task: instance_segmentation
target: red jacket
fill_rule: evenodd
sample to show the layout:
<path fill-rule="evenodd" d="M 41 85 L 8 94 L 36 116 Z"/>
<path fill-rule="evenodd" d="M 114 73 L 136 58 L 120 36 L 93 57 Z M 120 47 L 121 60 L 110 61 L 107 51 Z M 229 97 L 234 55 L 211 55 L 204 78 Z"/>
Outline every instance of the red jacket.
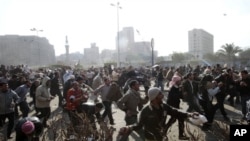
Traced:
<path fill-rule="evenodd" d="M 82 102 L 86 102 L 88 98 L 88 94 L 81 89 L 79 89 L 81 88 L 77 89 L 72 88 L 68 90 L 66 100 L 66 109 L 69 110 L 74 110 L 79 106 L 80 106 Z"/>

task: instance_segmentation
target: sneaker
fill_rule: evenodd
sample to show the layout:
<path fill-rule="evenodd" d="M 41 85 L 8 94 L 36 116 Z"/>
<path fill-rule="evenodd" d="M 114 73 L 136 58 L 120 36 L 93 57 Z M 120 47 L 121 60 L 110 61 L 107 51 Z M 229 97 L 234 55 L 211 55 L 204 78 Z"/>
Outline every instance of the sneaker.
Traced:
<path fill-rule="evenodd" d="M 182 140 L 189 140 L 190 138 L 186 136 L 179 136 L 179 139 Z"/>

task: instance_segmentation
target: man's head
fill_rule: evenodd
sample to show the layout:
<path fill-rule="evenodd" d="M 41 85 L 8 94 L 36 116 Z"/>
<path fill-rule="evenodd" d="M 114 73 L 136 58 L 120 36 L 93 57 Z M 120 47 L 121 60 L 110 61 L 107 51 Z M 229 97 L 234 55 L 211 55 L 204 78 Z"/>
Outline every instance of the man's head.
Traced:
<path fill-rule="evenodd" d="M 135 90 L 138 91 L 139 91 L 140 84 L 139 83 L 137 80 L 131 80 L 129 84 L 129 86 L 130 88 Z"/>
<path fill-rule="evenodd" d="M 178 87 L 181 83 L 182 78 L 180 76 L 176 75 L 175 74 L 172 78 L 172 79 L 169 83 L 169 87 L 171 87 L 175 85 L 178 85 Z"/>
<path fill-rule="evenodd" d="M 57 70 L 56 72 L 55 70 L 54 75 L 56 78 L 59 78 L 60 74 Z"/>
<path fill-rule="evenodd" d="M 185 77 L 185 78 L 189 80 L 193 80 L 194 78 L 194 77 L 193 73 L 190 72 L 186 74 Z"/>
<path fill-rule="evenodd" d="M 0 90 L 3 92 L 7 92 L 9 88 L 8 83 L 9 82 L 5 79 L 0 79 Z"/>
<path fill-rule="evenodd" d="M 95 104 L 95 112 L 97 113 L 101 111 L 103 107 L 103 104 L 100 102 L 99 102 Z"/>
<path fill-rule="evenodd" d="M 240 73 L 241 78 L 244 79 L 248 77 L 248 71 L 244 70 L 243 69 Z"/>
<path fill-rule="evenodd" d="M 33 122 L 29 121 L 27 121 L 24 123 L 23 124 L 21 127 L 22 132 L 27 135 L 29 135 L 33 133 L 35 129 L 35 124 L 34 126 Z"/>
<path fill-rule="evenodd" d="M 32 133 L 35 133 L 31 135 L 37 136 L 41 135 L 43 132 L 43 130 L 44 128 L 42 123 L 38 117 L 32 116 L 33 117 L 28 117 L 26 118 L 27 120 L 32 122 L 34 124 L 35 128 L 34 132 Z"/>
<path fill-rule="evenodd" d="M 75 81 L 72 83 L 72 88 L 76 89 L 76 90 L 80 88 L 80 86 L 79 82 Z"/>
<path fill-rule="evenodd" d="M 26 80 L 24 83 L 27 87 L 31 87 L 32 83 L 30 80 Z"/>
<path fill-rule="evenodd" d="M 108 77 L 104 77 L 104 81 L 105 85 L 110 85 L 110 79 Z"/>
<path fill-rule="evenodd" d="M 164 97 L 160 89 L 156 87 L 153 87 L 149 89 L 148 92 L 149 101 L 152 102 L 154 102 L 158 104 L 161 104 L 162 102 L 163 97 Z"/>
<path fill-rule="evenodd" d="M 46 86 L 49 87 L 51 86 L 51 80 L 50 79 L 46 82 Z"/>
<path fill-rule="evenodd" d="M 76 78 L 76 81 L 80 84 L 82 84 L 84 80 L 83 77 L 79 76 Z"/>

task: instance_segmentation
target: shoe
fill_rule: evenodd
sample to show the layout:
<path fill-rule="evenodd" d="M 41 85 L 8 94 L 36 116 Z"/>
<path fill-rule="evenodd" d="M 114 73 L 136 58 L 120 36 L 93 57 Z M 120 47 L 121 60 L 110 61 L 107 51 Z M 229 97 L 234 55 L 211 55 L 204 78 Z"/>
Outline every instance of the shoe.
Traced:
<path fill-rule="evenodd" d="M 235 107 L 235 104 L 232 102 L 230 102 L 230 106 Z"/>
<path fill-rule="evenodd" d="M 12 139 L 13 137 L 12 136 L 8 136 L 7 139 Z"/>
<path fill-rule="evenodd" d="M 48 128 L 49 126 L 46 124 L 43 125 L 44 128 Z"/>
<path fill-rule="evenodd" d="M 240 104 L 242 103 L 238 100 L 236 100 L 236 104 Z"/>
<path fill-rule="evenodd" d="M 115 123 L 114 122 L 110 122 L 110 125 L 115 125 Z"/>
<path fill-rule="evenodd" d="M 231 119 L 226 116 L 224 116 L 224 120 L 229 121 L 231 121 L 229 120 Z"/>
<path fill-rule="evenodd" d="M 179 139 L 182 140 L 189 140 L 190 138 L 186 136 L 179 136 Z"/>

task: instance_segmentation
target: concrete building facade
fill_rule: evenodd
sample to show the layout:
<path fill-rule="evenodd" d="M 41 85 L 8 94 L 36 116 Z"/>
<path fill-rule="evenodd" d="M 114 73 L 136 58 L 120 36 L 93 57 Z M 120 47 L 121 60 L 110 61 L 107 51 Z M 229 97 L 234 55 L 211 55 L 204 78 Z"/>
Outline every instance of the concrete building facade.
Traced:
<path fill-rule="evenodd" d="M 137 64 L 141 62 L 144 62 L 149 63 L 151 59 L 151 53 L 150 42 L 146 41 L 142 41 L 138 42 L 135 41 L 134 32 L 134 28 L 132 27 L 125 27 L 120 31 L 119 32 L 119 39 L 120 57 L 120 63 L 123 67 L 123 63 L 124 65 L 133 64 Z"/>
<path fill-rule="evenodd" d="M 96 46 L 96 43 L 91 43 L 91 47 L 89 48 L 84 48 L 84 63 L 87 65 L 96 65 L 100 64 L 100 60 L 99 47 Z"/>
<path fill-rule="evenodd" d="M 189 31 L 188 32 L 188 51 L 194 58 L 192 59 L 197 59 L 199 60 L 204 58 L 202 57 L 206 54 L 210 54 L 214 52 L 214 39 L 213 35 L 202 29 L 194 29 Z"/>
<path fill-rule="evenodd" d="M 35 36 L 29 36 L 9 35 L 3 35 L 5 36 L 0 36 L 0 64 L 9 65 L 16 65 L 25 64 L 31 66 L 44 66 L 56 63 L 54 46 L 50 44 L 48 40 L 46 38 Z"/>

